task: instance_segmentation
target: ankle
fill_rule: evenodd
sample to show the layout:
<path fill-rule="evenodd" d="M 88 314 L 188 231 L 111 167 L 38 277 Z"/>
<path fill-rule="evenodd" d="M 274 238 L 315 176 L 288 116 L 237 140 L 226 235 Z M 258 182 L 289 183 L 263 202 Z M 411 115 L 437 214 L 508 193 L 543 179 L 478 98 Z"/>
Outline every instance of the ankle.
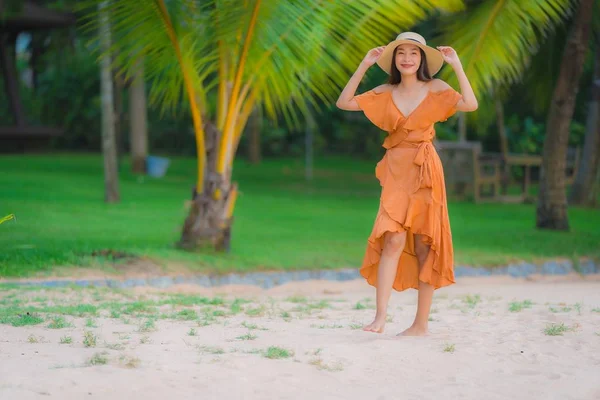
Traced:
<path fill-rule="evenodd" d="M 375 320 L 378 320 L 385 321 L 387 317 L 387 313 L 386 312 L 382 312 L 378 311 L 376 313 Z"/>

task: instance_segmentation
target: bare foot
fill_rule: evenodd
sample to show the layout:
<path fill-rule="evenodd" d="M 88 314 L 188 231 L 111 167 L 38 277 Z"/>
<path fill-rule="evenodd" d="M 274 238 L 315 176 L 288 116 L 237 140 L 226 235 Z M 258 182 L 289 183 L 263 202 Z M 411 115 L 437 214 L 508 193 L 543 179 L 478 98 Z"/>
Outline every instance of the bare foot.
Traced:
<path fill-rule="evenodd" d="M 385 318 L 380 318 L 376 317 L 374 321 L 370 324 L 363 327 L 363 330 L 378 333 L 383 333 L 385 324 Z"/>
<path fill-rule="evenodd" d="M 416 326 L 412 326 L 400 333 L 396 336 L 424 336 L 428 335 L 428 331 L 427 328 L 420 327 Z"/>

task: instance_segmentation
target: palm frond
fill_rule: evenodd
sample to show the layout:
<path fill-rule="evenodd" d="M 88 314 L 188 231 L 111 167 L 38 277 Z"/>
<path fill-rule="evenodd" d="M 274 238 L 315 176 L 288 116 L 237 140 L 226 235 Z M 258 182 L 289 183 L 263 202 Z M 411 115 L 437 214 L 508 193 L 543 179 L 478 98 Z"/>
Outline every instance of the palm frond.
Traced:
<path fill-rule="evenodd" d="M 573 10 L 573 0 L 486 0 L 462 12 L 442 19 L 442 29 L 444 33 L 438 39 L 439 44 L 451 46 L 457 51 L 476 94 L 480 94 L 498 85 L 511 84 L 518 80 L 548 33 L 567 19 Z M 456 84 L 453 72 L 446 67 L 442 73 L 442 77 Z"/>

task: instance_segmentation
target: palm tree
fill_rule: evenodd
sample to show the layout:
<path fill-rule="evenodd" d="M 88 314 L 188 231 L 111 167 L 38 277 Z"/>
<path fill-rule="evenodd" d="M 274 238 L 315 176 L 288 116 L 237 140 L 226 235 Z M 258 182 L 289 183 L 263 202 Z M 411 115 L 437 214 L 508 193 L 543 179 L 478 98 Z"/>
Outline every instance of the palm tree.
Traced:
<path fill-rule="evenodd" d="M 467 2 L 469 6 L 461 12 L 442 17 L 440 21 L 438 42 L 447 44 L 455 48 L 461 58 L 466 73 L 476 94 L 483 97 L 491 95 L 495 92 L 520 80 L 525 70 L 546 36 L 567 19 L 572 12 L 573 0 L 479 0 Z M 456 84 L 453 72 L 446 68 L 442 73 L 443 78 Z M 490 106 L 494 108 L 494 101 L 489 101 Z"/>
<path fill-rule="evenodd" d="M 99 34 L 101 46 L 104 52 L 101 62 L 100 70 L 101 74 L 102 110 L 102 146 L 104 161 L 105 191 L 105 201 L 109 203 L 114 203 L 119 202 L 120 198 L 118 185 L 117 158 L 117 150 L 115 136 L 115 120 L 113 90 L 113 83 L 109 50 L 111 46 L 111 29 L 107 9 L 107 1 L 103 1 L 98 4 L 99 16 Z"/>
<path fill-rule="evenodd" d="M 548 109 L 548 98 L 552 98 L 548 119 L 546 141 L 544 146 L 542 179 L 537 212 L 537 227 L 552 229 L 568 229 L 565 184 L 565 164 L 568 133 L 583 60 L 586 50 L 592 12 L 592 2 L 585 0 L 581 1 L 577 15 L 572 15 L 578 2 L 571 0 L 552 0 L 541 2 L 534 0 L 485 0 L 470 3 L 466 11 L 442 19 L 440 40 L 453 46 L 461 56 L 467 75 L 473 82 L 474 91 L 483 99 L 479 102 L 484 105 L 477 114 L 491 115 L 494 111 L 486 110 L 485 104 L 495 104 L 503 151 L 507 149 L 506 137 L 502 137 L 504 123 L 502 119 L 503 111 L 498 93 L 507 92 L 507 87 L 521 79 L 548 35 L 570 19 L 572 25 L 579 29 L 574 41 L 567 43 L 568 51 L 563 54 L 561 69 L 554 94 L 540 95 L 540 82 L 547 86 L 553 75 L 552 65 L 548 65 L 548 54 L 538 54 L 545 59 L 543 75 L 534 76 L 536 89 L 531 88 L 529 92 L 534 92 L 535 107 Z M 587 14 L 587 21 L 580 20 L 582 7 Z M 453 77 L 447 69 L 442 76 L 452 81 Z"/>
<path fill-rule="evenodd" d="M 569 129 L 579 85 L 580 78 L 591 32 L 594 0 L 581 0 L 569 35 L 569 39 L 564 51 L 559 76 L 555 88 L 547 120 L 547 130 L 544 144 L 542 174 L 537 207 L 537 227 L 556 230 L 569 230 L 565 184 L 565 168 Z"/>
<path fill-rule="evenodd" d="M 583 154 L 576 178 L 571 191 L 569 200 L 569 204 L 575 204 L 592 207 L 596 205 L 597 201 L 597 197 L 595 181 L 600 169 L 600 20 L 600 3 L 596 3 L 593 32 L 594 41 L 593 52 L 593 64 L 592 83 L 586 125 L 585 141 L 583 148 Z"/>

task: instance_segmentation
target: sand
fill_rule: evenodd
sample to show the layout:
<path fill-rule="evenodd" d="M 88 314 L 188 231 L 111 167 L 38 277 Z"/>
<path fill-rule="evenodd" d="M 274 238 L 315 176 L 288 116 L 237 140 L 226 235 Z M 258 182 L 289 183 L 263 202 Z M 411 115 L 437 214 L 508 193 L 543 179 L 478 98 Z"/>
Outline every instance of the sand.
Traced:
<path fill-rule="evenodd" d="M 496 278 L 462 278 L 458 284 L 435 292 L 430 337 L 395 337 L 413 321 L 417 292 L 413 290 L 392 294 L 389 321 L 383 334 L 366 333 L 359 329 L 374 315 L 374 289 L 361 280 L 341 283 L 317 281 L 287 284 L 268 290 L 251 287 L 227 287 L 208 289 L 190 286 L 173 287 L 167 292 L 148 289 L 117 291 L 102 289 L 39 289 L 31 291 L 11 289 L 0 292 L 0 317 L 21 320 L 7 309 L 28 310 L 45 320 L 37 325 L 13 326 L 9 323 L 0 324 L 0 400 L 27 399 L 259 399 L 546 399 L 600 399 L 600 282 L 592 277 L 584 280 L 576 277 L 519 279 L 500 277 Z M 55 330 L 47 326 L 60 314 L 70 326 Z M 97 315 L 85 315 L 87 303 L 98 307 Z M 55 306 L 80 306 L 74 310 Z"/>

